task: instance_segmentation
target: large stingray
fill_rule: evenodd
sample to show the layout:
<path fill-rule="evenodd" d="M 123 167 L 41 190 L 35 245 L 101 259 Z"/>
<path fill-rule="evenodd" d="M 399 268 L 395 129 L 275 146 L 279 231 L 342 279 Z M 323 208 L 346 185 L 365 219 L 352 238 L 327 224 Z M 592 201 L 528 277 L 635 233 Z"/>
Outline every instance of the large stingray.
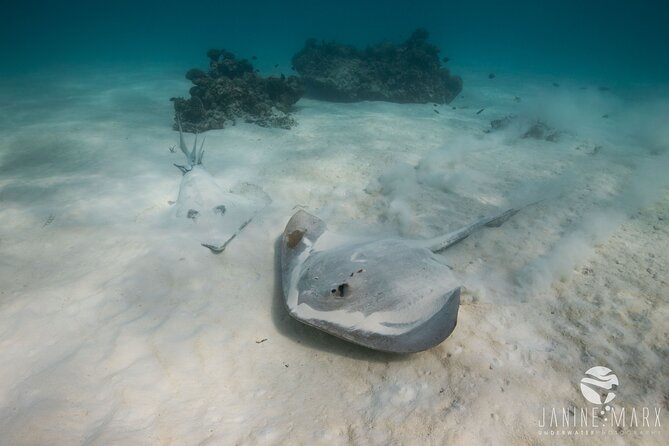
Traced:
<path fill-rule="evenodd" d="M 460 298 L 460 286 L 450 267 L 444 263 L 444 258 L 435 254 L 462 240 L 482 226 L 497 227 L 516 213 L 517 209 L 511 209 L 492 218 L 485 218 L 444 236 L 422 241 L 398 238 L 366 239 L 337 235 L 327 230 L 326 225 L 322 220 L 304 211 L 298 211 L 289 221 L 282 235 L 281 246 L 282 284 L 285 304 L 291 316 L 302 322 L 349 341 L 377 350 L 402 353 L 422 351 L 438 344 L 451 334 L 456 325 Z"/>
<path fill-rule="evenodd" d="M 189 151 L 184 140 L 180 121 L 178 121 L 179 126 L 180 148 L 187 160 L 186 164 L 174 164 L 183 174 L 178 197 L 175 205 L 177 217 L 191 219 L 196 227 L 202 245 L 208 248 L 215 253 L 221 253 L 227 246 L 265 206 L 271 202 L 270 198 L 257 186 L 246 183 L 234 190 L 227 191 L 222 189 L 203 166 L 202 161 L 204 153 L 204 137 L 198 150 L 196 134 L 192 149 Z"/>

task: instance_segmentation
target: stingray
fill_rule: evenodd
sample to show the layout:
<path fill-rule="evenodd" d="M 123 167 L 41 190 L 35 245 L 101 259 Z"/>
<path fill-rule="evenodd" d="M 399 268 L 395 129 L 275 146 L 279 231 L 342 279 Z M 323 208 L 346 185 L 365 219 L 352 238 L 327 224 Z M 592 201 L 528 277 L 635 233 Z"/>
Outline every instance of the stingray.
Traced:
<path fill-rule="evenodd" d="M 456 325 L 460 299 L 460 286 L 452 268 L 447 265 L 445 256 L 435 254 L 442 251 L 464 239 L 480 227 L 498 227 L 519 210 L 510 209 L 493 217 L 481 219 L 467 226 L 442 236 L 425 240 L 415 240 L 400 238 L 360 238 L 340 235 L 329 231 L 321 219 L 304 211 L 299 211 L 289 220 L 281 239 L 281 271 L 284 302 L 290 315 L 301 322 L 348 341 L 376 350 L 399 353 L 408 353 L 426 350 L 440 343 L 452 333 Z"/>
<path fill-rule="evenodd" d="M 178 120 L 180 149 L 186 157 L 187 164 L 174 164 L 183 174 L 175 207 L 175 213 L 177 217 L 190 219 L 200 239 L 201 244 L 215 253 L 221 253 L 271 200 L 260 187 L 251 184 L 245 183 L 230 191 L 225 190 L 218 185 L 215 180 L 202 164 L 204 153 L 204 137 L 198 149 L 196 134 L 193 146 L 191 150 L 186 146 L 180 120 Z"/>

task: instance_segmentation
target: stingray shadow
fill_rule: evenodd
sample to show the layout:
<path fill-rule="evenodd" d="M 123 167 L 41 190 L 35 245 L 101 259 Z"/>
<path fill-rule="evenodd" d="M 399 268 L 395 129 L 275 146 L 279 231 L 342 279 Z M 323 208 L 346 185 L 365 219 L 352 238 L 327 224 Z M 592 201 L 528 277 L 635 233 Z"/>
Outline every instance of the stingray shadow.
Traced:
<path fill-rule="evenodd" d="M 275 326 L 280 334 L 305 347 L 355 359 L 385 363 L 409 360 L 413 354 L 404 354 L 381 352 L 357 345 L 341 339 L 293 319 L 289 314 L 285 305 L 282 287 L 281 266 L 281 235 L 276 240 L 274 246 L 274 280 L 272 304 L 272 318 Z"/>

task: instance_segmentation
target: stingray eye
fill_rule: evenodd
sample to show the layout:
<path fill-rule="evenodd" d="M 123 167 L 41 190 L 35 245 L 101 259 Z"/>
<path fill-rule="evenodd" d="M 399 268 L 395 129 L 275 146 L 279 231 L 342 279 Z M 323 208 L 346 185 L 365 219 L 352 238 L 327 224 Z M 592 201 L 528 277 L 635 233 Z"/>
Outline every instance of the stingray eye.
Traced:
<path fill-rule="evenodd" d="M 187 213 L 187 218 L 194 220 L 199 216 L 199 212 L 198 211 L 193 209 L 189 209 Z"/>
<path fill-rule="evenodd" d="M 226 207 L 224 205 L 220 205 L 216 207 L 215 206 L 214 211 L 215 213 L 220 215 L 224 215 L 226 211 Z"/>

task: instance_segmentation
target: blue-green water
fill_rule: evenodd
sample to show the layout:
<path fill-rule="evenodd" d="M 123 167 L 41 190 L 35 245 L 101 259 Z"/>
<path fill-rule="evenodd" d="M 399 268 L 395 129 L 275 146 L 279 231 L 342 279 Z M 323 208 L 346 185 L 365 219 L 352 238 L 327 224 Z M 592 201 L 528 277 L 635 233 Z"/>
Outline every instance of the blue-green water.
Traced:
<path fill-rule="evenodd" d="M 14 2 L 3 6 L 0 22 L 1 73 L 41 72 L 58 69 L 116 65 L 164 65 L 188 67 L 205 64 L 204 53 L 208 47 L 224 47 L 246 57 L 257 55 L 259 68 L 267 71 L 277 63 L 289 71 L 291 57 L 309 37 L 337 40 L 363 46 L 382 40 L 402 41 L 419 25 L 431 31 L 431 38 L 451 60 L 453 69 L 462 66 L 513 72 L 533 72 L 573 78 L 586 77 L 602 82 L 663 82 L 669 79 L 669 26 L 669 5 L 659 1 L 521 1 L 511 2 L 487 1 L 340 1 L 336 2 L 294 1 L 231 2 L 227 1 L 122 1 L 105 2 L 63 1 L 39 2 Z"/>

